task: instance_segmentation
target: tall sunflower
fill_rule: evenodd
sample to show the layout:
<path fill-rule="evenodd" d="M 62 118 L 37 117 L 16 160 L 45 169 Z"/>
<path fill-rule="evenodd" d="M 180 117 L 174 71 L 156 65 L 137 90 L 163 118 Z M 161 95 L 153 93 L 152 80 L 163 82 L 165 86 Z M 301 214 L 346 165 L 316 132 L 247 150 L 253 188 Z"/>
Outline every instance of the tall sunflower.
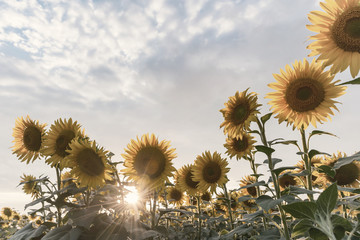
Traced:
<path fill-rule="evenodd" d="M 155 136 L 154 134 L 146 134 L 136 140 L 131 140 L 131 143 L 127 145 L 127 149 L 125 149 L 125 154 L 122 154 L 125 160 L 124 164 L 125 168 L 122 171 L 129 179 L 147 187 L 151 189 L 155 189 L 162 188 L 165 184 L 169 177 L 173 176 L 172 172 L 176 170 L 173 166 L 172 160 L 176 157 L 175 149 L 170 149 L 170 142 L 164 140 L 160 142 Z"/>
<path fill-rule="evenodd" d="M 243 187 L 250 185 L 256 183 L 256 177 L 248 175 L 245 175 L 240 181 L 240 187 Z M 257 195 L 257 191 L 255 186 L 251 187 L 241 189 L 243 190 L 241 191 L 246 195 L 251 195 L 252 197 L 256 197 Z"/>
<path fill-rule="evenodd" d="M 202 155 L 198 155 L 195 161 L 193 171 L 193 181 L 198 181 L 199 185 L 198 187 L 200 191 L 205 192 L 210 188 L 211 193 L 215 192 L 217 186 L 223 186 L 228 180 L 226 176 L 227 172 L 229 172 L 230 168 L 227 168 L 228 163 L 225 158 L 224 160 L 219 153 L 215 152 L 212 155 L 209 151 L 205 151 Z"/>
<path fill-rule="evenodd" d="M 167 188 L 166 190 L 167 194 L 167 199 L 168 199 L 170 203 L 172 203 L 177 206 L 181 206 L 186 199 L 186 196 L 184 192 L 179 187 L 175 185 L 175 186 Z"/>
<path fill-rule="evenodd" d="M 245 132 L 243 132 L 237 137 L 232 137 L 234 138 L 228 137 L 226 140 L 226 142 L 223 146 L 227 149 L 226 154 L 231 158 L 236 157 L 237 161 L 238 160 L 251 154 L 251 151 L 254 147 L 254 143 L 256 142 L 253 137 L 249 134 Z"/>
<path fill-rule="evenodd" d="M 32 175 L 29 175 L 23 174 L 23 176 L 21 176 L 21 183 L 24 183 L 22 189 L 26 194 L 30 194 L 33 199 L 36 199 L 40 197 L 41 195 L 39 187 L 36 181 L 33 181 L 37 179 Z"/>
<path fill-rule="evenodd" d="M 272 99 L 269 103 L 273 112 L 276 114 L 280 123 L 286 120 L 289 124 L 293 124 L 293 127 L 300 129 L 302 125 L 306 129 L 310 123 L 315 127 L 317 122 L 321 123 L 334 114 L 332 109 L 338 110 L 334 103 L 339 103 L 332 99 L 343 95 L 346 88 L 347 87 L 335 85 L 338 81 L 332 82 L 334 76 L 330 75 L 328 71 L 324 72 L 320 63 L 316 63 L 314 59 L 310 64 L 305 58 L 304 61 L 296 61 L 293 65 L 293 69 L 288 65 L 286 65 L 286 73 L 282 69 L 280 74 L 272 74 L 277 81 L 278 82 L 271 83 L 267 86 L 277 91 L 267 94 L 266 98 Z"/>
<path fill-rule="evenodd" d="M 45 133 L 45 128 L 46 124 L 39 124 L 39 121 L 31 120 L 29 116 L 25 117 L 27 118 L 20 117 L 16 120 L 14 130 L 13 128 L 14 146 L 12 147 L 14 155 L 15 153 L 22 162 L 26 161 L 27 164 L 35 160 L 40 157 L 40 151 L 42 147 L 43 137 Z"/>
<path fill-rule="evenodd" d="M 356 160 L 348 164 L 344 165 L 339 168 L 335 170 L 335 176 L 331 177 L 324 173 L 320 173 L 318 178 L 316 182 L 323 187 L 326 187 L 328 183 L 329 184 L 335 182 L 339 185 L 345 187 L 359 188 L 360 184 L 359 185 L 360 177 L 360 162 Z M 331 155 L 333 156 L 325 156 L 321 163 L 328 166 L 333 167 L 337 161 L 341 158 L 346 157 L 346 154 L 339 152 L 336 154 Z"/>
<path fill-rule="evenodd" d="M 84 139 L 84 131 L 81 131 L 80 126 L 77 121 L 73 122 L 71 118 L 67 120 L 67 119 L 62 120 L 61 117 L 51 125 L 50 129 L 44 138 L 42 153 L 50 158 L 46 158 L 46 162 L 53 167 L 57 166 L 62 170 L 65 166 L 66 157 L 70 154 L 65 150 L 69 150 L 69 145 L 72 140 L 79 137 Z"/>
<path fill-rule="evenodd" d="M 320 5 L 325 12 L 321 11 L 313 11 L 307 16 L 313 25 L 307 25 L 307 28 L 312 31 L 318 33 L 309 39 L 316 40 L 306 47 L 311 50 L 310 56 L 314 56 L 319 55 L 318 60 L 324 60 L 324 65 L 327 66 L 332 65 L 330 71 L 334 74 L 338 72 L 343 71 L 350 66 L 350 71 L 353 78 L 358 74 L 360 67 L 360 4 L 359 0 L 352 0 L 332 1 L 328 0 L 325 2 L 321 2 Z"/>
<path fill-rule="evenodd" d="M 79 182 L 80 186 L 87 186 L 93 188 L 105 185 L 105 180 L 110 179 L 110 173 L 112 170 L 111 166 L 107 162 L 106 156 L 107 152 L 102 148 L 97 147 L 95 141 L 90 142 L 90 141 L 86 139 L 82 140 L 78 139 L 73 139 L 67 151 L 69 153 L 68 157 L 67 166 L 71 168 L 70 172 L 72 176 L 76 177 L 78 182 Z"/>
<path fill-rule="evenodd" d="M 237 91 L 234 96 L 229 97 L 229 101 L 224 104 L 226 108 L 224 108 L 219 111 L 223 114 L 224 120 L 223 124 L 221 122 L 220 128 L 224 127 L 224 134 L 228 134 L 230 138 L 231 137 L 237 137 L 241 136 L 244 130 L 249 130 L 250 122 L 256 120 L 256 114 L 259 114 L 258 107 L 262 105 L 257 103 L 257 97 L 256 93 L 250 92 L 252 93 L 247 93 L 248 89 L 240 93 Z"/>
<path fill-rule="evenodd" d="M 199 182 L 193 180 L 193 174 L 192 170 L 194 166 L 195 165 L 191 164 L 189 165 L 185 165 L 176 171 L 175 178 L 176 182 L 179 186 L 182 191 L 186 191 L 189 195 L 194 196 L 195 196 L 198 194 L 199 190 L 198 188 Z"/>

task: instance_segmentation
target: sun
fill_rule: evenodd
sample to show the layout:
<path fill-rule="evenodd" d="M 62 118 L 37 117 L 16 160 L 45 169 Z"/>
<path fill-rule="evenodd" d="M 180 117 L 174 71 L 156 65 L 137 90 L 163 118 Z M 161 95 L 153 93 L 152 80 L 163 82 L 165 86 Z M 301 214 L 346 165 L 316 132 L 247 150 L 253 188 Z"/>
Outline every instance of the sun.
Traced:
<path fill-rule="evenodd" d="M 138 203 L 139 199 L 139 195 L 137 189 L 134 187 L 129 187 L 126 189 L 130 191 L 126 194 L 124 199 L 126 203 L 135 205 L 136 204 Z"/>

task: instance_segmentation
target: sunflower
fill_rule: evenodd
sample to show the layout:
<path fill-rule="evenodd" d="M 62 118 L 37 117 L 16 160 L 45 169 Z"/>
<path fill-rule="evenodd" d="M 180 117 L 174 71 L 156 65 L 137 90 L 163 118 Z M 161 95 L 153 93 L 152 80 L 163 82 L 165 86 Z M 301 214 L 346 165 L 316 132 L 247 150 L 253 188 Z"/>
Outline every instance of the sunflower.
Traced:
<path fill-rule="evenodd" d="M 177 186 L 173 186 L 166 189 L 167 194 L 167 198 L 169 201 L 170 202 L 177 206 L 181 206 L 186 199 L 186 196 L 184 192 Z"/>
<path fill-rule="evenodd" d="M 64 188 L 69 186 L 73 183 L 75 183 L 74 180 L 76 180 L 73 175 L 72 175 L 70 171 L 68 171 L 61 174 L 61 188 Z"/>
<path fill-rule="evenodd" d="M 125 154 L 122 154 L 125 160 L 124 164 L 125 168 L 121 171 L 131 180 L 152 189 L 158 189 L 164 187 L 165 182 L 169 181 L 169 177 L 173 176 L 172 172 L 176 170 L 173 166 L 172 160 L 176 157 L 175 149 L 170 149 L 170 142 L 164 140 L 160 142 L 155 136 L 154 134 L 144 134 L 141 139 L 137 138 L 137 140 L 131 140 L 131 143 L 127 145 L 127 149 L 125 149 Z"/>
<path fill-rule="evenodd" d="M 250 92 L 252 93 L 247 93 L 248 89 L 240 93 L 237 91 L 234 96 L 229 97 L 229 101 L 224 104 L 226 108 L 219 110 L 223 115 L 225 121 L 221 123 L 220 128 L 224 127 L 224 134 L 228 134 L 230 138 L 231 137 L 237 137 L 242 136 L 243 130 L 249 130 L 250 122 L 256 120 L 256 114 L 259 114 L 258 107 L 262 105 L 257 103 L 257 97 L 256 93 Z"/>
<path fill-rule="evenodd" d="M 13 131 L 14 143 L 13 150 L 13 154 L 16 154 L 19 159 L 23 162 L 26 161 L 27 164 L 35 160 L 40 157 L 40 151 L 42 147 L 43 137 L 45 133 L 45 128 L 46 124 L 41 124 L 37 121 L 31 120 L 28 115 L 25 119 L 22 117 L 17 119 Z"/>
<path fill-rule="evenodd" d="M 288 175 L 294 172 L 290 170 L 286 170 L 282 172 L 281 172 L 280 176 L 279 174 L 278 182 L 281 191 L 285 190 L 287 187 L 292 186 L 298 186 L 302 184 L 296 176 Z"/>
<path fill-rule="evenodd" d="M 1 216 L 5 219 L 12 219 L 12 218 L 14 214 L 13 210 L 11 208 L 7 207 L 3 207 L 1 211 Z"/>
<path fill-rule="evenodd" d="M 240 205 L 243 209 L 244 210 L 248 212 L 248 213 L 255 212 L 257 209 L 258 211 L 257 205 L 254 199 L 247 199 L 249 200 L 242 201 L 241 200 Z M 240 192 L 238 198 L 239 199 L 241 197 L 250 196 L 244 192 Z"/>
<path fill-rule="evenodd" d="M 205 151 L 202 155 L 198 155 L 195 161 L 193 171 L 192 170 L 193 176 L 193 181 L 199 182 L 198 187 L 200 191 L 205 192 L 210 188 L 211 193 L 215 192 L 217 186 L 223 186 L 228 180 L 226 174 L 231 169 L 227 168 L 228 163 L 226 159 L 222 159 L 219 153 L 215 152 L 212 155 L 209 151 Z"/>
<path fill-rule="evenodd" d="M 208 202 L 210 202 L 212 198 L 212 194 L 208 191 L 207 191 L 200 195 L 201 200 Z"/>
<path fill-rule="evenodd" d="M 42 152 L 44 155 L 49 157 L 45 162 L 53 167 L 57 166 L 61 169 L 63 169 L 65 165 L 66 157 L 70 154 L 66 151 L 69 150 L 69 145 L 73 138 L 84 138 L 84 131 L 81 131 L 80 126 L 77 121 L 73 122 L 71 118 L 68 120 L 63 120 L 60 118 L 51 125 L 50 129 L 46 135 L 45 134 Z"/>
<path fill-rule="evenodd" d="M 195 196 L 198 194 L 199 190 L 198 188 L 199 182 L 193 180 L 193 172 L 192 172 L 194 165 L 192 164 L 190 165 L 185 165 L 176 172 L 175 176 L 176 182 L 179 186 L 179 187 L 182 191 L 186 191 L 189 195 L 194 196 Z"/>
<path fill-rule="evenodd" d="M 29 175 L 23 174 L 23 176 L 21 176 L 21 183 L 24 183 L 22 189 L 26 194 L 30 194 L 33 199 L 36 199 L 40 197 L 41 196 L 40 189 L 36 181 L 33 181 L 37 179 L 32 175 Z"/>
<path fill-rule="evenodd" d="M 277 92 L 268 93 L 266 97 L 272 99 L 269 103 L 274 113 L 276 113 L 280 123 L 286 120 L 290 124 L 299 129 L 303 126 L 305 130 L 310 123 L 316 128 L 316 121 L 321 123 L 334 114 L 331 108 L 338 110 L 333 99 L 342 95 L 346 87 L 334 85 L 339 81 L 331 82 L 335 76 L 331 76 L 328 71 L 324 72 L 321 64 L 315 62 L 315 60 L 310 64 L 305 58 L 304 61 L 296 61 L 292 70 L 289 65 L 286 65 L 286 73 L 282 69 L 280 74 L 275 74 L 273 75 L 277 82 L 271 83 L 268 86 Z"/>
<path fill-rule="evenodd" d="M 254 147 L 254 143 L 256 142 L 251 135 L 245 132 L 243 132 L 237 137 L 232 137 L 234 138 L 228 137 L 226 140 L 226 144 L 225 142 L 224 146 L 227 150 L 226 153 L 231 159 L 235 156 L 237 160 L 238 160 L 251 154 L 251 151 Z"/>
<path fill-rule="evenodd" d="M 256 177 L 248 175 L 245 175 L 240 181 L 240 187 L 243 187 L 250 185 L 256 183 Z M 242 192 L 246 195 L 251 195 L 253 197 L 257 197 L 257 191 L 255 186 L 252 187 L 244 188 L 242 190 Z"/>
<path fill-rule="evenodd" d="M 309 38 L 315 41 L 310 44 L 307 48 L 311 50 L 310 56 L 314 56 L 319 55 L 318 60 L 324 60 L 324 65 L 327 66 L 332 65 L 330 71 L 333 74 L 344 71 L 349 66 L 352 77 L 354 77 L 358 74 L 360 67 L 360 5 L 359 0 L 329 1 L 319 3 L 321 7 L 324 11 L 313 11 L 307 16 L 313 25 L 307 25 L 307 28 L 312 31 L 319 33 Z"/>
<path fill-rule="evenodd" d="M 337 182 L 337 184 L 344 187 L 359 188 L 360 185 L 358 181 L 360 180 L 360 162 L 358 161 L 354 161 L 350 163 L 345 165 L 344 165 L 337 169 L 335 169 L 335 176 L 331 177 L 324 173 L 319 173 L 319 177 L 316 182 L 317 183 L 323 187 L 326 187 L 328 183 L 331 184 L 329 183 Z M 336 154 L 331 155 L 333 156 L 325 156 L 321 163 L 322 165 L 326 165 L 332 167 L 334 166 L 337 161 L 341 158 L 346 157 L 346 154 L 339 152 Z"/>
<path fill-rule="evenodd" d="M 102 148 L 97 147 L 95 141 L 91 142 L 86 139 L 82 140 L 78 139 L 73 139 L 69 146 L 71 150 L 67 150 L 69 154 L 67 164 L 71 169 L 70 174 L 76 177 L 78 182 L 81 187 L 86 186 L 94 188 L 105 185 L 105 180 L 110 178 L 111 166 L 107 162 L 106 156 L 107 152 Z"/>
<path fill-rule="evenodd" d="M 230 194 L 230 204 L 232 211 L 236 211 L 237 209 L 241 207 L 241 203 L 238 200 L 239 196 L 240 198 L 240 194 L 241 193 L 234 191 Z M 228 207 L 226 198 L 224 194 L 225 193 L 221 193 L 217 195 L 217 201 L 216 201 L 221 207 L 221 208 L 224 212 L 228 212 Z"/>

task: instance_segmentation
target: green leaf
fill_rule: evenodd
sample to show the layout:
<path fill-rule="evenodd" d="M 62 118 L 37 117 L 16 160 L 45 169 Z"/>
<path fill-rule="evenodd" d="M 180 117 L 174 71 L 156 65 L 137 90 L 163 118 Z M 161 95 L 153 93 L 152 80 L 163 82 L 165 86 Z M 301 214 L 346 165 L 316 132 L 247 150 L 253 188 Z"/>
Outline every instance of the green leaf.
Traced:
<path fill-rule="evenodd" d="M 310 160 L 311 159 L 315 156 L 318 155 L 326 155 L 330 156 L 330 154 L 324 152 L 320 152 L 317 150 L 314 149 L 310 150 L 308 154 Z"/>
<path fill-rule="evenodd" d="M 309 139 L 313 136 L 317 135 L 321 135 L 325 134 L 323 135 L 328 135 L 332 136 L 337 137 L 336 135 L 328 132 L 317 130 L 313 130 L 309 135 Z"/>
<path fill-rule="evenodd" d="M 311 220 L 307 219 L 301 219 L 294 227 L 291 235 L 291 239 L 292 237 L 293 239 L 300 236 L 306 236 L 306 234 L 313 226 L 313 222 Z"/>
<path fill-rule="evenodd" d="M 265 115 L 260 118 L 263 125 L 271 118 L 272 114 L 273 113 L 269 113 Z"/>
<path fill-rule="evenodd" d="M 266 195 L 261 195 L 263 196 L 259 196 L 256 200 L 256 203 L 262 207 L 265 211 L 269 211 L 268 210 L 273 208 L 279 204 L 284 200 L 280 199 L 276 199 L 276 200 L 271 197 Z"/>
<path fill-rule="evenodd" d="M 324 173 L 329 176 L 329 177 L 334 178 L 336 174 L 336 171 L 331 167 L 327 165 L 322 165 L 317 167 L 317 171 L 320 173 Z"/>
<path fill-rule="evenodd" d="M 253 227 L 250 226 L 250 227 L 245 224 L 244 224 L 237 227 L 228 233 L 224 235 L 222 235 L 220 239 L 233 239 L 233 237 L 236 233 L 239 236 L 241 236 L 250 232 L 253 230 Z"/>
<path fill-rule="evenodd" d="M 345 229 L 341 226 L 338 226 L 334 227 L 334 228 L 333 232 L 336 238 L 336 240 L 340 240 L 343 239 L 344 235 L 345 237 Z"/>
<path fill-rule="evenodd" d="M 360 77 L 358 78 L 357 78 L 353 80 L 348 81 L 340 84 L 338 85 L 348 85 L 349 84 L 356 85 L 360 84 Z"/>
<path fill-rule="evenodd" d="M 320 194 L 316 202 L 317 207 L 320 214 L 322 214 L 322 213 L 326 215 L 330 214 L 331 212 L 335 207 L 337 202 L 338 196 L 337 184 L 335 183 L 334 183 L 331 185 L 324 191 Z"/>
<path fill-rule="evenodd" d="M 282 162 L 282 159 L 276 158 L 271 158 L 273 166 L 273 167 L 278 163 Z M 263 163 L 265 164 L 268 164 L 269 160 L 267 159 L 265 160 L 264 161 Z"/>
<path fill-rule="evenodd" d="M 34 239 L 38 239 L 43 235 L 47 228 L 46 226 L 42 225 L 37 228 L 33 228 L 32 223 L 29 223 L 21 229 L 16 232 L 9 240 L 23 240 Z"/>
<path fill-rule="evenodd" d="M 316 203 L 312 202 L 295 202 L 290 204 L 282 206 L 284 210 L 293 216 L 293 217 L 303 219 L 313 219 L 315 218 L 314 215 L 317 208 L 317 207 Z"/>
<path fill-rule="evenodd" d="M 283 167 L 277 168 L 272 170 L 272 172 L 276 174 L 277 176 L 282 172 L 289 169 L 295 169 L 298 167 L 292 166 L 286 166 L 288 167 Z"/>
<path fill-rule="evenodd" d="M 338 190 L 340 191 L 344 191 L 353 193 L 360 194 L 360 189 L 358 188 L 349 188 L 338 186 Z"/>
<path fill-rule="evenodd" d="M 258 210 L 257 212 L 250 214 L 246 214 L 243 216 L 243 220 L 254 222 L 252 221 L 257 218 L 265 216 L 264 215 L 264 214 L 263 210 Z"/>
<path fill-rule="evenodd" d="M 82 232 L 83 231 L 79 228 L 72 228 L 72 226 L 70 225 L 66 225 L 54 229 L 52 230 L 41 239 L 44 240 L 77 240 L 80 236 Z"/>
<path fill-rule="evenodd" d="M 331 221 L 334 227 L 339 226 L 343 227 L 346 231 L 351 231 L 353 227 L 352 226 L 350 222 L 346 219 L 338 215 L 332 215 L 331 217 Z"/>
<path fill-rule="evenodd" d="M 327 235 L 318 229 L 314 228 L 312 228 L 309 230 L 309 234 L 312 239 L 317 240 L 328 240 L 328 239 Z"/>
<path fill-rule="evenodd" d="M 317 191 L 313 191 L 306 189 L 294 186 L 289 185 L 291 186 L 289 186 L 290 192 L 292 194 L 296 194 L 294 195 L 303 194 L 311 194 L 320 193 Z"/>
<path fill-rule="evenodd" d="M 265 153 L 267 156 L 270 156 L 275 150 L 272 148 L 266 146 L 260 145 L 259 145 L 255 146 L 255 147 L 257 151 Z"/>
<path fill-rule="evenodd" d="M 268 145 L 270 146 L 275 142 L 279 140 L 285 140 L 282 138 L 278 138 L 274 139 L 270 141 L 268 141 Z"/>
<path fill-rule="evenodd" d="M 290 145 L 291 144 L 297 146 L 298 146 L 297 141 L 295 140 L 286 140 L 284 141 L 279 141 L 272 143 L 272 145 L 279 144 Z"/>
<path fill-rule="evenodd" d="M 68 214 L 69 219 L 72 219 L 74 225 L 83 227 L 89 229 L 91 224 L 92 224 L 99 211 L 101 207 L 101 205 L 97 205 L 95 206 L 91 206 L 87 208 L 81 209 L 76 209 L 69 212 L 69 216 Z"/>
<path fill-rule="evenodd" d="M 256 182 L 252 184 L 247 185 L 239 188 L 239 191 L 241 189 L 253 187 L 258 186 L 262 186 L 266 185 L 265 181 L 259 181 L 261 182 Z"/>
<path fill-rule="evenodd" d="M 254 198 L 250 197 L 250 195 L 245 195 L 247 196 L 243 196 L 239 198 L 238 197 L 238 202 L 241 202 L 251 200 Z"/>
<path fill-rule="evenodd" d="M 342 166 L 349 164 L 354 161 L 360 161 L 360 152 L 357 152 L 357 153 L 351 156 L 342 158 L 339 158 L 334 165 L 334 169 L 337 169 L 341 167 Z"/>

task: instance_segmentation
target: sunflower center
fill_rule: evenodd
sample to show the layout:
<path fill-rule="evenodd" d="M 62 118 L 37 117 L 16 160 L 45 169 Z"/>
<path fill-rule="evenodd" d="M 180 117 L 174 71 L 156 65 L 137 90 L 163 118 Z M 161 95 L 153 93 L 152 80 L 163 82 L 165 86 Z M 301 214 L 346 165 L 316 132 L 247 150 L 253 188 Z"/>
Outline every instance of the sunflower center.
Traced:
<path fill-rule="evenodd" d="M 161 150 L 155 147 L 143 147 L 137 154 L 135 158 L 134 165 L 134 166 L 136 170 L 139 174 L 145 174 L 149 176 L 149 177 L 153 179 L 159 177 L 163 172 L 165 168 L 166 164 L 166 158 Z"/>
<path fill-rule="evenodd" d="M 252 196 L 256 196 L 257 194 L 256 188 L 254 187 L 248 187 L 250 188 L 246 188 L 247 192 Z"/>
<path fill-rule="evenodd" d="M 176 189 L 173 189 L 170 194 L 170 199 L 172 199 L 176 201 L 177 201 L 181 200 L 182 196 L 182 192 Z"/>
<path fill-rule="evenodd" d="M 202 193 L 201 198 L 202 200 L 207 201 L 209 202 L 211 199 L 210 193 L 208 192 L 207 192 L 203 194 Z"/>
<path fill-rule="evenodd" d="M 237 202 L 238 204 L 237 200 L 232 197 L 231 196 L 230 204 L 231 202 L 231 207 L 233 210 L 237 208 L 238 205 Z"/>
<path fill-rule="evenodd" d="M 8 217 L 11 217 L 12 216 L 12 212 L 10 208 L 4 208 L 3 210 L 3 214 Z"/>
<path fill-rule="evenodd" d="M 215 183 L 220 179 L 221 175 L 221 167 L 215 162 L 209 162 L 203 169 L 202 173 L 203 177 L 204 180 L 208 183 Z"/>
<path fill-rule="evenodd" d="M 23 142 L 26 148 L 31 151 L 39 151 L 41 146 L 41 131 L 37 128 L 33 126 L 30 126 L 26 128 L 23 135 Z"/>
<path fill-rule="evenodd" d="M 194 175 L 190 172 L 192 171 L 188 171 L 185 177 L 185 181 L 187 185 L 188 186 L 193 189 L 196 189 L 199 183 L 200 182 L 196 182 L 192 180 L 193 176 Z"/>
<path fill-rule="evenodd" d="M 241 102 L 235 107 L 232 113 L 231 117 L 234 124 L 237 125 L 244 123 L 248 117 L 250 113 L 250 109 L 248 103 L 246 102 Z"/>
<path fill-rule="evenodd" d="M 55 153 L 63 158 L 69 154 L 69 153 L 65 151 L 67 150 L 71 141 L 75 136 L 75 134 L 73 131 L 69 130 L 65 130 L 61 132 L 56 140 L 56 151 Z"/>
<path fill-rule="evenodd" d="M 359 170 L 356 164 L 355 163 L 351 163 L 346 165 L 345 165 L 336 170 L 336 173 L 334 178 L 330 180 L 334 181 L 332 182 L 337 181 L 338 185 L 344 186 L 355 182 L 359 177 Z"/>
<path fill-rule="evenodd" d="M 104 172 L 105 168 L 104 164 L 100 156 L 95 152 L 91 149 L 86 148 L 86 149 L 81 150 L 78 154 L 76 160 L 80 170 L 90 176 L 98 176 L 102 174 Z"/>
<path fill-rule="evenodd" d="M 234 138 L 233 141 L 233 147 L 235 151 L 239 152 L 243 152 L 247 149 L 249 144 L 248 145 L 248 140 L 246 136 L 245 135 L 241 138 L 243 139 L 238 138 Z"/>
<path fill-rule="evenodd" d="M 337 46 L 345 51 L 354 52 L 360 52 L 360 7 L 354 7 L 345 11 L 336 19 L 331 29 L 331 32 L 333 39 Z"/>
<path fill-rule="evenodd" d="M 286 101 L 291 108 L 292 109 L 297 112 L 304 112 L 308 111 L 313 110 L 320 105 L 323 101 L 325 97 L 325 92 L 323 87 L 321 83 L 315 80 L 308 78 L 301 78 L 293 81 L 289 83 L 288 87 L 286 88 L 285 97 Z"/>
<path fill-rule="evenodd" d="M 289 175 L 285 175 L 279 178 L 279 185 L 283 188 L 285 188 L 289 186 L 295 186 L 297 184 L 295 178 L 295 177 Z"/>

